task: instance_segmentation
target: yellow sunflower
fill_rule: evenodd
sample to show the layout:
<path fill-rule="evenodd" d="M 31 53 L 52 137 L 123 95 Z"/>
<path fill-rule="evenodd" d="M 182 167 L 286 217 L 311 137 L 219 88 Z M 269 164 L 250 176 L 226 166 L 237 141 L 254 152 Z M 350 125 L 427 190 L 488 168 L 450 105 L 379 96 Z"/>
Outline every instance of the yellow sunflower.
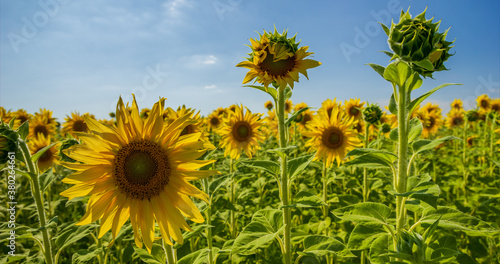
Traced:
<path fill-rule="evenodd" d="M 446 126 L 451 129 L 458 127 L 460 127 L 464 124 L 465 120 L 465 112 L 462 110 L 457 110 L 456 108 L 452 108 L 448 114 L 445 122 L 446 122 Z"/>
<path fill-rule="evenodd" d="M 441 111 L 442 111 L 438 104 L 434 104 L 429 102 L 430 103 L 428 103 L 422 107 L 419 111 L 423 112 L 432 113 L 434 112 L 436 114 L 441 115 Z"/>
<path fill-rule="evenodd" d="M 285 112 L 286 114 L 290 114 L 292 112 L 293 108 L 293 102 L 290 100 L 286 100 L 284 104 Z"/>
<path fill-rule="evenodd" d="M 78 112 L 71 112 L 71 117 L 69 116 L 68 115 L 65 119 L 66 122 L 63 124 L 62 133 L 64 135 L 69 134 L 73 136 L 74 138 L 78 138 L 75 132 L 87 132 L 88 128 L 85 122 L 84 117 L 84 116 L 89 114 L 80 115 Z"/>
<path fill-rule="evenodd" d="M 29 125 L 29 133 L 28 137 L 31 139 L 35 138 L 40 134 L 47 138 L 49 138 L 55 135 L 56 126 L 55 121 L 49 124 L 49 120 L 45 117 L 41 115 L 35 115 L 31 121 Z"/>
<path fill-rule="evenodd" d="M 39 110 L 40 111 L 35 113 L 35 117 L 38 117 L 44 119 L 47 124 L 52 125 L 55 127 L 57 124 L 56 119 L 52 117 L 53 112 L 49 110 L 44 108 L 40 108 Z"/>
<path fill-rule="evenodd" d="M 331 114 L 331 113 L 334 108 L 340 108 L 341 106 L 341 102 L 336 103 L 336 98 L 332 99 L 328 99 L 322 102 L 322 105 L 318 112 L 324 112 L 329 118 Z"/>
<path fill-rule="evenodd" d="M 428 138 L 432 135 L 436 134 L 443 123 L 442 117 L 440 113 L 440 111 L 436 111 L 428 112 L 423 108 L 419 111 L 418 115 L 423 125 L 423 129 L 422 134 L 424 138 Z"/>
<path fill-rule="evenodd" d="M 247 108 L 245 113 L 243 107 L 244 106 L 237 106 L 235 112 L 225 120 L 226 125 L 219 130 L 219 132 L 222 137 L 220 143 L 220 147 L 225 149 L 224 154 L 235 160 L 240 158 L 242 151 L 246 154 L 248 158 L 251 158 L 253 154 L 260 148 L 259 142 L 263 141 L 264 137 L 261 131 L 259 130 L 262 124 L 259 114 L 252 114 Z"/>
<path fill-rule="evenodd" d="M 146 119 L 147 119 L 150 113 L 150 109 L 148 108 L 144 108 L 142 109 L 140 114 L 141 118 Z"/>
<path fill-rule="evenodd" d="M 454 109 L 459 110 L 463 110 L 463 102 L 459 99 L 454 99 L 454 100 L 451 104 L 451 108 Z"/>
<path fill-rule="evenodd" d="M 495 98 L 497 99 L 492 99 L 491 102 L 491 111 L 495 112 L 499 114 L 500 114 L 500 98 Z"/>
<path fill-rule="evenodd" d="M 489 111 L 491 107 L 491 100 L 486 93 L 482 95 L 478 96 L 476 100 L 477 104 L 481 111 L 482 110 Z"/>
<path fill-rule="evenodd" d="M 55 144 L 45 151 L 39 158 L 37 162 L 38 167 L 40 172 L 43 172 L 52 167 L 53 163 L 57 163 L 58 158 L 57 153 L 57 148 L 59 144 Z M 29 140 L 29 147 L 32 155 L 33 155 L 42 149 L 52 144 L 51 139 L 52 138 L 44 136 L 44 134 L 38 134 L 38 136 Z"/>
<path fill-rule="evenodd" d="M 265 102 L 264 106 L 268 111 L 269 109 L 269 111 L 273 109 L 274 106 L 272 102 L 271 101 L 266 101 L 268 102 Z"/>
<path fill-rule="evenodd" d="M 314 159 L 323 161 L 327 167 L 331 167 L 335 159 L 340 166 L 340 164 L 348 152 L 354 148 L 362 146 L 362 143 L 358 137 L 358 133 L 352 128 L 358 122 L 352 117 L 348 116 L 342 111 L 338 107 L 333 107 L 330 117 L 324 112 L 319 112 L 307 126 L 308 131 L 303 134 L 311 138 L 306 143 L 306 145 L 310 151 L 318 150 Z"/>
<path fill-rule="evenodd" d="M 476 145 L 477 144 L 476 139 L 479 137 L 476 135 L 471 136 L 467 137 L 467 145 L 469 148 Z"/>
<path fill-rule="evenodd" d="M 19 120 L 19 124 L 16 126 L 13 127 L 16 128 L 20 125 L 27 121 L 29 121 L 31 120 L 33 116 L 26 111 L 27 110 L 22 109 L 18 109 L 17 111 L 12 113 L 13 117 L 15 117 L 17 121 L 18 120 Z"/>
<path fill-rule="evenodd" d="M 218 128 L 220 128 L 223 123 L 223 121 L 220 115 L 219 116 L 219 111 L 215 110 L 207 117 L 206 122 L 208 129 L 215 132 Z"/>
<path fill-rule="evenodd" d="M 309 47 L 304 47 L 298 48 L 298 43 L 295 43 L 295 36 L 292 38 L 287 38 L 287 31 L 280 34 L 275 30 L 274 33 L 264 31 L 259 40 L 255 39 L 250 39 L 252 52 L 247 60 L 239 63 L 236 66 L 250 69 L 243 81 L 244 84 L 254 80 L 262 84 L 267 88 L 270 84 L 274 83 L 283 89 L 288 85 L 293 89 L 295 82 L 299 82 L 299 72 L 307 78 L 307 69 L 313 68 L 322 64 L 320 62 L 310 59 L 304 59 L 314 53 L 307 51 Z"/>
<path fill-rule="evenodd" d="M 180 135 L 185 135 L 195 133 L 201 133 L 200 140 L 206 141 L 206 136 L 202 127 L 203 125 L 203 121 L 200 117 L 199 111 L 195 113 L 195 109 L 187 108 L 184 104 L 182 107 L 178 107 L 176 111 L 171 108 L 168 108 L 168 123 L 172 123 L 177 119 L 187 114 L 193 122 L 187 125 L 182 131 Z"/>
<path fill-rule="evenodd" d="M 365 102 L 360 103 L 360 99 L 351 99 L 347 101 L 345 101 L 345 110 L 349 116 L 350 116 L 357 120 L 361 119 L 361 118 L 363 115 L 362 110 L 363 112 L 363 106 Z"/>
<path fill-rule="evenodd" d="M 193 123 L 188 114 L 179 117 L 167 126 L 162 117 L 164 102 L 163 98 L 152 107 L 151 114 L 147 120 L 140 119 L 138 107 L 134 97 L 130 114 L 126 109 L 120 97 L 116 112 L 116 126 L 108 127 L 87 116 L 85 120 L 89 129 L 89 133 L 78 133 L 81 143 L 70 147 L 63 152 L 78 163 L 61 162 L 64 166 L 76 172 L 66 177 L 63 182 L 74 185 L 60 194 L 71 199 L 90 195 L 85 214 L 77 225 L 84 225 L 101 219 L 99 238 L 111 229 L 113 240 L 125 222 L 129 219 L 134 231 L 135 244 L 141 249 L 143 242 L 150 253 L 155 239 L 155 222 L 160 230 L 160 235 L 166 243 L 172 244 L 171 238 L 180 243 L 184 243 L 180 229 L 191 230 L 183 216 L 197 223 L 204 222 L 203 217 L 196 206 L 188 196 L 192 196 L 208 202 L 208 196 L 188 182 L 216 174 L 216 171 L 198 171 L 198 169 L 215 161 L 196 160 L 206 152 L 203 142 L 199 141 L 200 133 L 196 133 L 180 136 L 182 129 Z"/>

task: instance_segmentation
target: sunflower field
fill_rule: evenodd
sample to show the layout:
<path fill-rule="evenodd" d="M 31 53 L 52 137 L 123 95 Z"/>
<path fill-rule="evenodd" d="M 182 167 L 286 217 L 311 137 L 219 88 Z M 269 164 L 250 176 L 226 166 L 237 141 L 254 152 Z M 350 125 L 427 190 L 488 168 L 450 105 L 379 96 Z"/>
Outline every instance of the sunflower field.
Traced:
<path fill-rule="evenodd" d="M 388 65 L 369 64 L 393 92 L 388 105 L 383 107 L 355 97 L 345 101 L 325 97 L 321 106 L 309 106 L 291 95 L 299 85 L 299 73 L 307 78 L 307 71 L 321 66 L 320 62 L 310 58 L 309 46 L 301 46 L 285 32 L 265 31 L 250 40 L 248 59 L 236 65 L 247 71 L 243 79 L 244 89 L 258 89 L 267 113 L 256 113 L 241 104 L 218 108 L 205 117 L 195 108 L 180 106 L 176 109 L 166 106 L 162 97 L 152 106 L 139 106 L 136 101 L 125 102 L 120 98 L 109 120 L 97 120 L 92 113 L 69 113 L 64 120 L 55 120 L 50 109 L 40 109 L 37 113 L 0 108 L 1 218 L 2 263 L 167 263 L 172 264 L 265 263 L 395 263 L 433 264 L 438 263 L 500 263 L 500 98 L 490 98 L 485 94 L 478 97 L 476 109 L 465 110 L 461 99 L 454 100 L 448 113 L 443 113 L 442 106 L 425 101 L 436 91 L 454 84 L 443 84 L 413 99 L 412 94 L 428 78 L 438 78 L 448 59 L 453 59 L 453 43 L 446 40 L 447 31 L 439 32 L 439 24 L 425 18 L 425 12 L 413 17 L 408 11 L 401 13 L 399 22 L 381 26 L 389 38 Z"/>

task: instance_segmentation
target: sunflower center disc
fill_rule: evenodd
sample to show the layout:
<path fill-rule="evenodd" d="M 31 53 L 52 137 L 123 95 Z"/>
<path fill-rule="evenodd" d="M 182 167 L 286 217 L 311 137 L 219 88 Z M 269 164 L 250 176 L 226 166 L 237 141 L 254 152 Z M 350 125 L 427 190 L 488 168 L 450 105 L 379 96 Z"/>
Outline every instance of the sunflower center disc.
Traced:
<path fill-rule="evenodd" d="M 45 162 L 51 160 L 52 156 L 51 150 L 49 149 L 48 149 L 39 157 L 38 162 Z M 38 149 L 37 152 L 39 151 Z"/>
<path fill-rule="evenodd" d="M 482 100 L 481 102 L 481 106 L 484 108 L 486 108 L 488 106 L 488 102 L 486 100 Z"/>
<path fill-rule="evenodd" d="M 356 116 L 359 112 L 359 110 L 355 107 L 351 107 L 349 110 L 350 115 L 352 116 Z"/>
<path fill-rule="evenodd" d="M 189 125 L 187 126 L 181 131 L 180 136 L 186 135 L 189 134 L 194 133 L 194 127 L 193 125 Z"/>
<path fill-rule="evenodd" d="M 251 128 L 249 124 L 245 122 L 241 121 L 240 121 L 233 126 L 233 132 L 232 130 L 233 136 L 237 141 L 243 142 L 241 141 L 246 141 L 251 135 Z"/>
<path fill-rule="evenodd" d="M 323 135 L 323 141 L 324 145 L 332 149 L 335 149 L 341 146 L 343 142 L 343 132 L 336 128 L 331 128 L 330 130 L 326 131 Z"/>
<path fill-rule="evenodd" d="M 171 171 L 168 159 L 165 150 L 157 144 L 148 140 L 143 140 L 134 141 L 121 148 L 116 155 L 114 162 L 114 174 L 117 186 L 126 196 L 136 199 L 149 199 L 161 193 L 161 192 L 168 183 Z"/>
<path fill-rule="evenodd" d="M 48 132 L 47 127 L 44 125 L 38 125 L 34 127 L 34 134 L 36 135 L 40 133 L 44 135 L 46 137 L 47 137 L 49 133 Z"/>
<path fill-rule="evenodd" d="M 295 66 L 295 56 L 293 56 L 283 60 L 273 61 L 274 59 L 274 55 L 272 55 L 267 49 L 267 55 L 266 57 L 259 65 L 262 70 L 272 76 L 284 76 L 289 73 L 291 69 Z"/>
<path fill-rule="evenodd" d="M 455 125 L 459 125 L 462 124 L 462 118 L 458 117 L 455 117 L 453 120 L 453 124 Z"/>
<path fill-rule="evenodd" d="M 430 117 L 428 121 L 427 123 L 426 121 L 426 128 L 429 128 L 430 129 L 434 127 L 435 123 L 435 119 L 434 117 Z"/>
<path fill-rule="evenodd" d="M 214 117 L 213 116 L 210 120 L 211 125 L 216 126 L 218 126 L 220 124 L 220 120 L 218 118 Z"/>
<path fill-rule="evenodd" d="M 73 131 L 78 132 L 86 132 L 87 130 L 87 126 L 84 122 L 83 120 L 78 120 L 74 122 L 73 127 Z"/>

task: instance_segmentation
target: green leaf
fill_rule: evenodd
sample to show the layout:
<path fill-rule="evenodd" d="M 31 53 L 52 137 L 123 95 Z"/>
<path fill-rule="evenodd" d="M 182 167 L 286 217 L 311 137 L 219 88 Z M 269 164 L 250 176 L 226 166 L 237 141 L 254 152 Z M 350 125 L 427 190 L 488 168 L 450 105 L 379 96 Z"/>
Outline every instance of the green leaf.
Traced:
<path fill-rule="evenodd" d="M 417 89 L 421 86 L 423 82 L 418 73 L 415 72 L 409 76 L 405 83 L 405 91 L 410 92 L 413 90 Z M 408 98 L 410 98 L 409 96 Z"/>
<path fill-rule="evenodd" d="M 394 94 L 393 92 L 390 98 L 389 105 L 389 110 L 392 114 L 397 115 L 398 112 L 397 107 L 396 101 L 394 95 Z"/>
<path fill-rule="evenodd" d="M 37 162 L 40 157 L 49 149 L 53 146 L 59 142 L 55 142 L 41 149 L 34 154 L 31 158 L 31 159 L 33 162 Z"/>
<path fill-rule="evenodd" d="M 397 86 L 402 87 L 410 76 L 412 72 L 411 68 L 404 62 L 402 61 L 397 60 L 389 64 L 385 69 L 383 75 L 384 78 L 392 83 L 396 84 Z"/>
<path fill-rule="evenodd" d="M 388 225 L 388 219 L 391 213 L 391 209 L 387 206 L 383 204 L 370 202 L 365 202 L 352 205 L 348 206 L 334 210 L 333 214 L 343 220 L 356 222 L 357 223 L 373 224 L 380 225 Z"/>
<path fill-rule="evenodd" d="M 258 169 L 261 169 L 270 173 L 273 175 L 279 175 L 280 171 L 280 167 L 279 163 L 273 161 L 263 160 L 246 160 L 241 162 L 245 166 Z"/>
<path fill-rule="evenodd" d="M 374 264 L 382 264 L 389 263 L 390 259 L 389 257 L 383 256 L 381 255 L 388 253 L 388 248 L 393 245 L 390 243 L 392 240 L 390 235 L 386 234 L 383 234 L 379 236 L 371 243 L 369 254 L 370 262 Z"/>
<path fill-rule="evenodd" d="M 456 259 L 459 264 L 477 264 L 477 262 L 472 258 L 468 255 L 464 253 L 460 253 L 456 258 Z"/>
<path fill-rule="evenodd" d="M 41 188 L 44 192 L 48 187 L 56 178 L 56 177 L 54 174 L 52 169 L 48 169 L 48 170 L 41 174 L 39 178 L 40 184 L 41 184 Z"/>
<path fill-rule="evenodd" d="M 60 230 L 55 238 L 54 236 L 55 244 L 59 249 L 57 251 L 61 251 L 65 248 L 72 245 L 81 239 L 89 235 L 97 226 L 96 224 L 92 224 L 81 226 L 77 226 L 73 224 L 70 224 L 61 231 Z"/>
<path fill-rule="evenodd" d="M 389 151 L 376 149 L 370 148 L 357 148 L 347 153 L 346 157 L 356 156 L 366 154 L 374 154 L 385 160 L 386 160 L 391 163 L 397 160 L 398 156 L 395 154 Z"/>
<path fill-rule="evenodd" d="M 22 140 L 25 140 L 29 133 L 29 123 L 30 122 L 26 121 L 18 127 L 17 132 Z"/>
<path fill-rule="evenodd" d="M 209 188 L 211 196 L 213 197 L 216 192 L 222 187 L 226 185 L 231 179 L 233 177 L 227 177 L 230 175 L 228 174 L 224 175 L 222 175 L 217 177 L 217 175 L 216 174 L 216 178 L 211 181 L 209 185 Z"/>
<path fill-rule="evenodd" d="M 312 153 L 314 154 L 305 155 L 292 159 L 288 160 L 287 165 L 288 170 L 288 174 L 291 180 L 294 178 L 306 168 L 314 158 L 316 154 L 317 153 Z"/>
<path fill-rule="evenodd" d="M 432 208 L 425 211 L 421 220 L 420 221 L 423 225 L 427 224 L 429 225 L 433 224 L 436 220 L 440 218 L 439 223 L 439 227 L 456 231 L 456 230 L 460 230 L 465 232 L 470 235 L 474 235 L 478 236 L 485 235 L 490 235 L 496 232 L 499 232 L 499 230 L 492 227 L 487 223 L 477 218 L 470 215 L 464 213 L 452 208 L 439 206 L 437 209 Z"/>
<path fill-rule="evenodd" d="M 235 240 L 231 250 L 235 254 L 248 255 L 256 253 L 257 249 L 268 247 L 278 236 L 282 234 L 284 228 L 283 223 L 283 215 L 281 210 L 271 209 L 265 209 L 255 212 L 250 223 L 245 227 Z"/>
<path fill-rule="evenodd" d="M 433 140 L 429 140 L 425 139 L 419 140 L 414 141 L 411 145 L 415 155 L 419 153 L 421 153 L 428 150 L 433 150 L 433 149 L 441 144 L 446 142 L 450 140 L 459 139 L 459 140 L 461 139 L 453 136 L 447 136 L 445 137 L 440 138 Z"/>
<path fill-rule="evenodd" d="M 438 90 L 444 87 L 452 85 L 460 85 L 462 84 L 454 83 L 447 83 L 436 87 L 425 93 L 419 97 L 411 101 L 411 102 L 408 107 L 408 113 L 410 116 L 415 109 L 415 108 L 421 104 L 425 99 Z"/>
<path fill-rule="evenodd" d="M 359 250 L 368 249 L 377 238 L 388 233 L 381 225 L 372 225 L 374 226 L 369 225 L 357 224 L 352 231 L 349 237 L 349 241 L 348 242 L 347 247 L 352 250 Z"/>
<path fill-rule="evenodd" d="M 150 254 L 147 250 L 148 249 L 138 248 L 138 247 L 134 245 L 134 251 L 138 254 L 140 258 L 144 263 L 153 264 L 162 264 L 166 263 L 166 257 L 165 252 L 163 249 L 163 247 L 158 244 L 154 243 Z"/>
<path fill-rule="evenodd" d="M 286 126 L 287 126 L 297 118 L 297 116 L 298 116 L 305 111 L 311 108 L 309 107 L 305 107 L 293 113 L 292 116 L 290 116 L 287 120 L 286 118 L 285 125 Z"/>
<path fill-rule="evenodd" d="M 411 120 L 410 121 L 408 137 L 408 142 L 410 143 L 416 140 L 421 134 L 423 130 L 423 126 L 421 120 L 420 122 L 419 118 L 416 117 Z"/>
<path fill-rule="evenodd" d="M 102 248 L 97 248 L 93 250 L 84 249 L 80 249 L 75 252 L 72 257 L 72 261 L 71 261 L 73 264 L 88 263 L 94 259 L 102 252 Z"/>
<path fill-rule="evenodd" d="M 420 200 L 426 203 L 435 208 L 437 208 L 437 200 L 439 196 L 440 192 L 439 186 L 436 183 L 432 182 L 432 178 L 429 174 L 420 175 L 414 176 L 409 177 L 407 181 L 407 188 L 408 192 L 402 193 L 397 193 L 394 191 L 389 191 L 389 193 L 399 196 L 407 197 Z"/>
<path fill-rule="evenodd" d="M 430 254 L 429 258 L 433 261 L 440 261 L 448 259 L 457 256 L 461 252 L 457 251 L 456 238 L 452 236 L 444 236 L 432 241 L 432 243 L 426 243 L 431 250 L 432 248 L 432 252 L 428 252 L 428 254 Z"/>
<path fill-rule="evenodd" d="M 355 166 L 367 168 L 392 168 L 393 164 L 397 159 L 397 156 L 390 152 L 384 150 L 370 149 L 361 149 L 355 149 L 349 152 L 346 157 L 361 155 L 343 164 L 346 166 Z"/>
<path fill-rule="evenodd" d="M 266 88 L 263 86 L 247 85 L 242 86 L 244 87 L 248 87 L 260 90 L 268 94 L 276 101 L 277 99 L 277 93 L 276 89 L 272 87 L 268 87 L 266 92 Z"/>
<path fill-rule="evenodd" d="M 323 256 L 329 254 L 337 254 L 347 249 L 346 248 L 345 245 L 341 242 L 334 238 L 321 235 L 312 235 L 305 237 L 303 242 L 304 248 L 304 253 L 310 253 L 306 255 L 312 254 L 316 256 Z"/>
<path fill-rule="evenodd" d="M 193 228 L 193 231 L 187 232 L 183 232 L 182 237 L 183 235 L 183 241 L 189 241 L 189 239 L 207 228 L 211 228 L 215 227 L 210 225 L 204 224 L 200 224 L 202 225 L 198 225 Z M 178 243 L 173 246 L 174 250 L 175 249 L 182 247 L 182 244 L 178 244 Z"/>
<path fill-rule="evenodd" d="M 295 195 L 294 200 L 294 204 L 287 206 L 282 206 L 285 207 L 310 207 L 316 207 L 327 206 L 327 204 L 319 197 L 307 191 L 300 191 Z"/>
<path fill-rule="evenodd" d="M 292 94 L 292 90 L 290 86 L 288 84 L 285 89 L 285 101 L 291 98 Z"/>
<path fill-rule="evenodd" d="M 383 77 L 384 71 L 385 71 L 385 67 L 382 66 L 377 64 L 370 63 L 366 64 L 368 65 L 379 74 Z"/>
<path fill-rule="evenodd" d="M 204 264 L 209 263 L 208 260 L 209 250 L 208 248 L 204 248 L 197 251 L 191 253 L 183 257 L 177 261 L 177 264 Z M 215 263 L 220 249 L 216 247 L 212 247 L 212 254 L 213 258 L 212 263 Z"/>
<path fill-rule="evenodd" d="M 281 157 L 282 158 L 283 158 L 289 155 L 289 152 L 294 149 L 298 147 L 294 145 L 292 145 L 284 148 L 282 148 L 268 149 L 267 152 L 279 154 L 277 155 Z"/>
<path fill-rule="evenodd" d="M 427 70 L 430 71 L 434 70 L 433 64 L 428 60 L 430 59 L 426 59 L 419 61 L 415 61 L 413 62 L 414 64 Z"/>
<path fill-rule="evenodd" d="M 389 138 L 394 142 L 398 142 L 399 134 L 399 132 L 398 127 L 396 127 L 392 129 L 389 134 Z"/>

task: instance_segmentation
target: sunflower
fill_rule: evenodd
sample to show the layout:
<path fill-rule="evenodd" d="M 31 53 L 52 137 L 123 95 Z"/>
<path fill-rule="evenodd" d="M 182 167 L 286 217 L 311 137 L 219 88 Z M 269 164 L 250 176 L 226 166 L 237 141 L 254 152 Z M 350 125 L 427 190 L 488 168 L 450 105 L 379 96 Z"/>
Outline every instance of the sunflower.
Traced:
<path fill-rule="evenodd" d="M 304 59 L 314 53 L 307 51 L 309 47 L 304 47 L 298 48 L 298 43 L 295 43 L 295 37 L 287 39 L 287 30 L 280 34 L 275 30 L 273 33 L 264 31 L 259 40 L 255 39 L 250 39 L 252 52 L 247 60 L 239 63 L 236 66 L 250 69 L 243 81 L 244 84 L 256 79 L 256 81 L 262 84 L 267 88 L 272 82 L 283 89 L 288 85 L 293 89 L 295 82 L 299 82 L 299 72 L 307 78 L 307 69 L 313 68 L 322 64 L 320 62 L 310 59 Z"/>
<path fill-rule="evenodd" d="M 362 146 L 362 142 L 358 139 L 358 134 L 352 127 L 358 122 L 352 117 L 347 115 L 337 107 L 333 108 L 330 117 L 324 112 L 319 112 L 307 126 L 309 131 L 303 133 L 310 138 L 306 143 L 306 145 L 310 151 L 317 150 L 315 158 L 324 162 L 327 167 L 331 167 L 335 159 L 339 166 L 348 152 L 354 148 Z"/>
<path fill-rule="evenodd" d="M 195 113 L 195 109 L 187 108 L 184 104 L 182 107 L 178 107 L 176 111 L 169 107 L 168 110 L 168 123 L 172 123 L 177 119 L 187 114 L 191 120 L 195 121 L 185 126 L 180 135 L 185 135 L 195 133 L 201 133 L 200 140 L 206 141 L 207 139 L 202 128 L 203 124 L 203 121 L 200 117 L 199 111 Z"/>
<path fill-rule="evenodd" d="M 464 124 L 465 118 L 465 113 L 461 110 L 456 110 L 456 108 L 452 108 L 448 114 L 447 115 L 446 122 L 446 126 L 451 129 L 462 126 Z"/>
<path fill-rule="evenodd" d="M 285 112 L 286 114 L 290 114 L 292 112 L 293 108 L 293 102 L 290 100 L 286 100 L 284 104 Z"/>
<path fill-rule="evenodd" d="M 419 111 L 418 115 L 423 125 L 423 129 L 422 134 L 424 138 L 428 138 L 432 135 L 437 133 L 443 122 L 441 114 L 437 111 L 429 112 L 423 108 Z"/>
<path fill-rule="evenodd" d="M 228 107 L 228 111 L 226 111 L 227 114 L 231 114 L 235 112 L 238 106 L 235 104 L 232 105 Z"/>
<path fill-rule="evenodd" d="M 476 100 L 477 104 L 481 111 L 482 110 L 489 111 L 491 107 L 491 100 L 486 93 L 482 95 L 478 96 Z"/>
<path fill-rule="evenodd" d="M 216 131 L 223 123 L 223 121 L 220 115 L 219 116 L 219 111 L 215 110 L 207 117 L 206 121 L 208 129 L 212 131 Z"/>
<path fill-rule="evenodd" d="M 47 149 L 39 158 L 37 162 L 38 167 L 41 173 L 52 167 L 53 163 L 57 163 L 58 158 L 57 154 L 58 150 L 57 149 L 59 144 L 55 144 Z M 47 137 L 43 134 L 38 134 L 38 136 L 29 140 L 29 147 L 32 155 L 33 155 L 42 149 L 46 147 L 51 145 L 51 138 Z"/>
<path fill-rule="evenodd" d="M 53 112 L 49 110 L 44 108 L 40 108 L 38 113 L 37 111 L 35 114 L 35 117 L 39 117 L 40 118 L 45 119 L 45 121 L 48 125 L 52 125 L 55 127 L 57 124 L 56 119 L 52 117 Z"/>
<path fill-rule="evenodd" d="M 29 133 L 28 137 L 31 139 L 38 137 L 38 135 L 42 135 L 46 138 L 49 138 L 55 135 L 56 126 L 55 121 L 49 124 L 49 120 L 45 117 L 41 115 L 36 115 L 35 113 L 35 115 L 31 121 L 29 128 Z"/>
<path fill-rule="evenodd" d="M 262 130 L 266 136 L 267 137 L 273 136 L 276 137 L 278 136 L 278 122 L 275 111 L 274 110 L 272 111 L 268 111 L 268 115 L 267 116 L 263 118 L 263 123 Z"/>
<path fill-rule="evenodd" d="M 347 101 L 345 101 L 345 110 L 349 116 L 353 117 L 354 119 L 358 120 L 364 115 L 362 114 L 363 108 L 364 102 L 362 102 L 361 104 L 360 99 L 351 99 Z"/>
<path fill-rule="evenodd" d="M 15 119 L 20 121 L 18 125 L 20 125 L 27 121 L 29 121 L 31 120 L 33 116 L 26 111 L 27 110 L 22 109 L 18 109 L 17 111 L 12 113 L 13 117 L 17 118 Z M 16 128 L 17 126 L 13 127 Z"/>
<path fill-rule="evenodd" d="M 121 98 L 119 99 L 116 112 L 116 126 L 108 127 L 85 115 L 85 120 L 90 132 L 77 134 L 83 144 L 73 145 L 64 152 L 78 163 L 61 162 L 64 167 L 77 171 L 66 177 L 63 182 L 74 185 L 60 194 L 70 199 L 90 195 L 85 214 L 77 225 L 84 225 L 101 219 L 99 238 L 111 229 L 113 240 L 129 218 L 134 231 L 135 244 L 141 249 L 143 242 L 150 253 L 155 236 L 155 221 L 160 230 L 160 235 L 166 243 L 172 245 L 171 237 L 179 243 L 183 243 L 183 237 L 180 229 L 191 230 L 183 216 L 197 223 L 202 223 L 204 219 L 196 206 L 188 196 L 192 196 L 208 202 L 208 196 L 188 182 L 214 175 L 216 171 L 197 171 L 197 169 L 214 162 L 211 160 L 196 160 L 206 152 L 203 142 L 199 141 L 200 133 L 196 133 L 180 136 L 182 129 L 193 123 L 188 114 L 181 116 L 167 126 L 162 117 L 164 102 L 163 98 L 153 106 L 149 118 L 145 120 L 140 118 L 138 107 L 134 96 L 130 114 L 126 109 Z"/>
<path fill-rule="evenodd" d="M 454 109 L 459 110 L 463 110 L 463 104 L 461 100 L 459 99 L 454 99 L 454 100 L 451 104 L 451 108 Z"/>
<path fill-rule="evenodd" d="M 65 119 L 66 122 L 63 124 L 62 133 L 64 135 L 69 134 L 73 136 L 74 138 L 78 138 L 75 132 L 87 132 L 88 128 L 85 122 L 84 117 L 84 116 L 89 114 L 80 115 L 80 114 L 76 112 L 73 112 L 72 114 L 71 112 L 71 117 L 69 116 L 68 115 Z"/>
<path fill-rule="evenodd" d="M 491 111 L 496 112 L 498 114 L 500 114 L 500 98 L 495 98 L 497 99 L 492 99 L 491 102 Z"/>
<path fill-rule="evenodd" d="M 478 143 L 476 142 L 477 140 L 475 139 L 479 137 L 476 135 L 474 135 L 472 136 L 467 137 L 467 145 L 469 148 L 476 145 Z"/>
<path fill-rule="evenodd" d="M 430 113 L 434 113 L 440 115 L 441 115 L 441 111 L 442 111 L 438 104 L 433 104 L 429 102 L 430 103 L 428 103 L 422 107 L 419 111 L 424 112 Z"/>
<path fill-rule="evenodd" d="M 265 101 L 264 107 L 268 110 L 272 110 L 274 106 L 272 102 L 271 101 L 267 101 L 266 103 Z"/>
<path fill-rule="evenodd" d="M 254 154 L 259 148 L 260 150 L 259 142 L 263 141 L 264 137 L 261 131 L 259 130 L 262 125 L 259 114 L 252 114 L 247 108 L 245 114 L 244 111 L 243 106 L 237 106 L 235 112 L 225 120 L 226 125 L 218 131 L 222 137 L 220 143 L 220 148 L 225 148 L 224 155 L 229 157 L 234 160 L 238 159 L 243 151 L 249 159 Z"/>
<path fill-rule="evenodd" d="M 336 103 L 336 98 L 332 99 L 328 99 L 322 102 L 322 105 L 318 112 L 324 112 L 329 118 L 331 114 L 331 113 L 334 108 L 340 108 L 341 106 L 341 102 Z"/>

